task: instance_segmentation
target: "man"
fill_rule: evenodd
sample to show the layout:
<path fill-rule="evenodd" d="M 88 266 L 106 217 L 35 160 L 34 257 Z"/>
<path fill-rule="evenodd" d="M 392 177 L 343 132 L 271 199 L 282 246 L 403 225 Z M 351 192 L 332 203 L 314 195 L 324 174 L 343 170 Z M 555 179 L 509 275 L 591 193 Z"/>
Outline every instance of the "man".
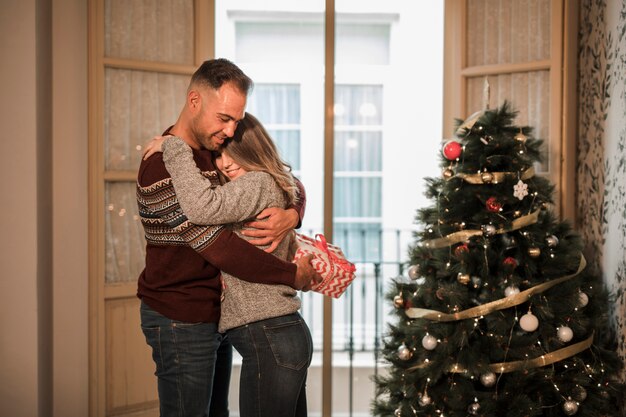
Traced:
<path fill-rule="evenodd" d="M 289 285 L 296 289 L 308 290 L 312 282 L 321 280 L 310 264 L 310 257 L 296 263 L 284 262 L 244 241 L 222 226 L 198 226 L 189 222 L 179 206 L 171 180 L 162 160 L 162 154 L 158 153 L 142 161 L 138 175 L 137 197 L 140 214 L 146 237 L 146 266 L 138 281 L 138 296 L 141 300 L 141 325 L 148 344 L 152 347 L 158 381 L 161 416 L 206 416 L 211 397 L 217 352 L 223 336 L 217 332 L 221 289 L 219 277 L 220 269 L 247 281 Z M 219 183 L 211 152 L 218 149 L 228 137 L 232 137 L 239 121 L 244 117 L 247 95 L 253 83 L 239 68 L 228 60 L 217 59 L 204 62 L 193 75 L 187 93 L 185 105 L 176 122 L 166 133 L 181 137 L 193 149 L 195 162 L 210 180 Z M 297 224 L 304 208 L 303 204 L 285 211 L 276 208 L 271 212 L 269 238 L 279 239 Z M 227 395 L 227 387 L 220 387 L 223 396 Z M 227 399 L 220 398 L 222 405 Z"/>

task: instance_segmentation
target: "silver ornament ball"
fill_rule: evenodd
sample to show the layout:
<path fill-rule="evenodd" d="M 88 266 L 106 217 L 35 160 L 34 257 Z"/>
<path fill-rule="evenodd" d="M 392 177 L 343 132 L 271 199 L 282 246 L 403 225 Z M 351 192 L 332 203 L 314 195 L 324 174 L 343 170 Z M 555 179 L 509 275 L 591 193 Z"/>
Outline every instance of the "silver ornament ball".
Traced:
<path fill-rule="evenodd" d="M 397 349 L 399 359 L 403 360 L 407 360 L 411 358 L 411 352 L 409 348 L 404 344 L 403 344 L 399 346 L 398 351 Z"/>
<path fill-rule="evenodd" d="M 495 235 L 495 234 L 497 230 L 495 226 L 491 225 L 483 225 L 482 228 L 483 234 L 488 237 Z"/>
<path fill-rule="evenodd" d="M 397 417 L 401 417 L 402 413 L 402 409 L 400 407 L 398 408 L 394 411 L 394 416 Z"/>
<path fill-rule="evenodd" d="M 476 402 L 473 403 L 469 405 L 467 410 L 470 415 L 478 415 L 478 414 L 480 410 L 480 404 Z"/>
<path fill-rule="evenodd" d="M 415 264 L 416 265 L 411 265 L 408 270 L 408 275 L 411 280 L 417 280 L 419 277 L 419 265 Z"/>
<path fill-rule="evenodd" d="M 556 236 L 552 235 L 546 238 L 546 242 L 548 246 L 553 248 L 557 246 L 559 242 L 559 240 Z"/>

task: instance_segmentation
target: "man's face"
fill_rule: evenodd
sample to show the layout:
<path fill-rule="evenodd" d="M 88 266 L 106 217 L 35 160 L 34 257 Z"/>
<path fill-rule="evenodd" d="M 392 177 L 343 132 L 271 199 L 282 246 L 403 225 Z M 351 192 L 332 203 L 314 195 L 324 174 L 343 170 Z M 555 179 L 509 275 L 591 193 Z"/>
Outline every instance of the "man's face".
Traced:
<path fill-rule="evenodd" d="M 226 139 L 233 136 L 239 122 L 244 116 L 246 101 L 246 96 L 237 89 L 231 83 L 226 83 L 217 90 L 206 88 L 199 89 L 198 94 L 200 102 L 192 119 L 192 124 L 191 129 L 196 141 L 203 147 L 209 150 L 218 150 Z"/>

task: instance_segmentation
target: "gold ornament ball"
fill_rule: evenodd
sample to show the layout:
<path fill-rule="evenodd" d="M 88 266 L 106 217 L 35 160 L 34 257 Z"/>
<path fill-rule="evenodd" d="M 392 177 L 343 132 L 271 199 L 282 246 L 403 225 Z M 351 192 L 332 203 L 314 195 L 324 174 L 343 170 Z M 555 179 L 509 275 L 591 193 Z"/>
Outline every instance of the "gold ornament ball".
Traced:
<path fill-rule="evenodd" d="M 492 183 L 493 179 L 494 181 L 494 176 L 492 173 L 488 172 L 483 172 L 481 175 L 481 179 L 483 183 L 488 184 Z"/>
<path fill-rule="evenodd" d="M 468 274 L 462 273 L 458 273 L 457 277 L 457 281 L 460 283 L 464 285 L 468 285 L 471 279 L 470 275 Z"/>
<path fill-rule="evenodd" d="M 521 131 L 514 136 L 515 141 L 516 141 L 523 144 L 526 142 L 527 138 Z"/>
<path fill-rule="evenodd" d="M 535 258 L 539 256 L 540 256 L 541 252 L 540 248 L 534 247 L 532 247 L 528 249 L 528 255 L 531 257 Z"/>
<path fill-rule="evenodd" d="M 396 295 L 393 300 L 394 306 L 399 309 L 400 307 L 401 309 L 404 305 L 404 301 L 402 295 Z"/>
<path fill-rule="evenodd" d="M 418 401 L 421 406 L 426 406 L 430 404 L 431 404 L 432 400 L 431 397 L 429 397 L 427 393 L 425 393 L 420 396 Z"/>
<path fill-rule="evenodd" d="M 480 375 L 480 380 L 482 384 L 486 387 L 492 387 L 496 382 L 496 374 L 492 372 L 488 372 Z"/>
<path fill-rule="evenodd" d="M 577 413 L 578 409 L 578 403 L 570 399 L 569 399 L 563 403 L 563 411 L 566 415 L 571 416 L 575 415 Z"/>
<path fill-rule="evenodd" d="M 445 169 L 442 174 L 444 179 L 447 179 L 445 180 L 451 179 L 454 175 L 454 171 L 451 169 Z"/>

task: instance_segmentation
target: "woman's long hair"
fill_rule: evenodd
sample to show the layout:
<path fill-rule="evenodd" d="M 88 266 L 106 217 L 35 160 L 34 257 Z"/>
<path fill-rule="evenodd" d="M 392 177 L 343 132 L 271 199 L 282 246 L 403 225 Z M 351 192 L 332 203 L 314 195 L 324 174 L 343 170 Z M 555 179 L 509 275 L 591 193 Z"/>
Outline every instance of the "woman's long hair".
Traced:
<path fill-rule="evenodd" d="M 247 171 L 261 171 L 270 174 L 284 192 L 289 204 L 295 203 L 298 198 L 298 189 L 289 164 L 282 160 L 275 145 L 270 136 L 258 119 L 250 113 L 246 113 L 244 118 L 240 122 L 234 135 L 231 139 L 224 143 L 223 148 L 236 163 Z"/>

